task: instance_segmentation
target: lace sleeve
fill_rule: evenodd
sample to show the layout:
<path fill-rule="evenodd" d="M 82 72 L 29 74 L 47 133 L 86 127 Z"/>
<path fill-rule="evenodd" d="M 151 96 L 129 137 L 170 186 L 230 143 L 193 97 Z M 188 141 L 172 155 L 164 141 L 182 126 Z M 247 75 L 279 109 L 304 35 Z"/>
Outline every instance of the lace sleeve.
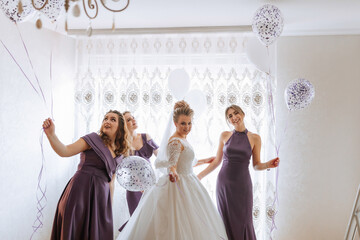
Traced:
<path fill-rule="evenodd" d="M 176 165 L 179 158 L 180 154 L 182 150 L 182 145 L 180 141 L 178 140 L 173 140 L 169 142 L 167 148 L 167 152 L 169 164 L 169 167 L 175 166 Z"/>

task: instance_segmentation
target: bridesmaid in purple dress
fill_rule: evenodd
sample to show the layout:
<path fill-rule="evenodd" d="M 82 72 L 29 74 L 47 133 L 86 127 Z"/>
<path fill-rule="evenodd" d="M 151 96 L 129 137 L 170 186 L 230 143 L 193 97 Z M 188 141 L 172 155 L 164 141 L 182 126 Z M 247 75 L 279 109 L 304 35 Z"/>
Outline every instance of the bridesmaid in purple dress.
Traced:
<path fill-rule="evenodd" d="M 260 162 L 261 137 L 257 134 L 250 132 L 245 128 L 244 121 L 245 114 L 239 106 L 235 105 L 231 105 L 226 109 L 225 114 L 226 120 L 235 127 L 233 131 L 226 131 L 221 134 L 217 154 L 215 160 L 197 176 L 200 180 L 220 165 L 223 158 L 223 164 L 218 176 L 216 193 L 217 197 L 218 209 L 224 222 L 229 240 L 256 240 L 256 236 L 254 230 L 252 216 L 253 199 L 252 184 L 249 171 L 250 158 L 252 157 L 253 161 L 253 166 L 255 170 L 263 170 L 277 167 L 279 163 L 279 157 L 264 163 Z"/>
<path fill-rule="evenodd" d="M 54 122 L 50 119 L 46 119 L 43 124 L 43 128 L 54 151 L 61 157 L 69 157 L 81 153 L 80 157 L 81 159 L 78 170 L 68 183 L 63 192 L 58 203 L 53 224 L 51 240 L 83 240 L 87 239 L 100 240 L 113 240 L 113 222 L 111 202 L 111 196 L 109 183 L 114 177 L 115 170 L 118 162 L 122 157 L 127 155 L 130 148 L 129 134 L 123 117 L 121 113 L 114 110 L 107 113 L 103 120 L 99 136 L 96 132 L 86 135 L 70 145 L 65 145 L 56 137 Z"/>
<path fill-rule="evenodd" d="M 127 127 L 132 138 L 132 146 L 133 150 L 131 154 L 132 155 L 140 156 L 150 162 L 150 158 L 153 154 L 157 155 L 158 151 L 158 146 L 151 138 L 147 133 L 136 133 L 136 129 L 139 128 L 135 119 L 129 111 L 125 111 L 123 114 Z M 130 216 L 132 215 L 138 205 L 142 195 L 142 192 L 138 192 L 126 191 L 126 195 Z M 118 230 L 121 231 L 126 223 Z"/>

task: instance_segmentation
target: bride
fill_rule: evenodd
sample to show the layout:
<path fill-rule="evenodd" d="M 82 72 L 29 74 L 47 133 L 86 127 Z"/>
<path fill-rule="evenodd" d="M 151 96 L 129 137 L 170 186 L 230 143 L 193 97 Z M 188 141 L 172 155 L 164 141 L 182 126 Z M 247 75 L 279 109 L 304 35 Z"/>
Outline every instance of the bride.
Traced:
<path fill-rule="evenodd" d="M 186 137 L 191 130 L 193 111 L 185 101 L 180 101 L 175 104 L 173 114 L 173 121 L 176 127 L 175 133 L 169 138 L 165 136 L 165 143 L 160 148 L 160 152 L 155 164 L 156 168 L 167 168 L 169 175 L 162 176 L 159 180 L 158 183 L 145 193 L 140 201 L 139 205 L 131 217 L 129 221 L 116 240 L 126 240 L 130 239 L 139 240 L 212 240 L 223 240 L 227 239 L 225 227 L 206 190 L 193 172 L 192 168 L 194 157 L 194 152 L 192 146 L 187 142 Z M 212 160 L 212 158 L 199 160 L 198 164 L 206 163 Z M 161 153 L 162 149 L 164 154 Z"/>

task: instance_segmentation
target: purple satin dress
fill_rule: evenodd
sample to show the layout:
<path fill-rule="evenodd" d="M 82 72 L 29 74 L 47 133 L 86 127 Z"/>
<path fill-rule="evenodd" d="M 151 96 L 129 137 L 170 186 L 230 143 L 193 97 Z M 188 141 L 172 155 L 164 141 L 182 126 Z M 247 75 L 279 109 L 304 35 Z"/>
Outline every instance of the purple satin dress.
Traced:
<path fill-rule="evenodd" d="M 87 239 L 96 240 L 113 240 L 113 222 L 111 200 L 109 184 L 116 169 L 117 163 L 122 157 L 113 158 L 110 151 L 104 144 L 99 135 L 95 133 L 92 133 L 82 137 L 92 148 L 83 152 L 80 154 L 81 160 L 76 173 L 70 180 L 64 190 L 58 203 L 54 219 L 51 237 L 52 240 L 83 240 Z"/>
<path fill-rule="evenodd" d="M 159 146 L 151 139 L 147 141 L 146 133 L 142 133 L 141 135 L 143 144 L 142 148 L 139 149 L 134 151 L 134 155 L 139 156 L 147 160 L 148 161 L 150 161 L 150 158 L 155 150 L 159 148 Z M 126 194 L 127 202 L 130 215 L 131 216 L 137 207 L 142 195 L 142 193 L 141 192 L 137 192 L 127 191 Z M 123 229 L 126 224 L 126 222 L 124 225 L 120 227 L 119 232 Z"/>
<path fill-rule="evenodd" d="M 229 139 L 225 144 L 223 150 L 223 164 L 218 176 L 216 193 L 217 199 L 218 209 L 223 219 L 229 240 L 256 240 L 256 237 L 253 225 L 252 213 L 253 203 L 253 196 L 252 183 L 249 171 L 249 165 L 252 152 L 251 146 L 247 134 L 247 129 L 243 132 L 238 132 L 234 130 L 233 133 Z"/>

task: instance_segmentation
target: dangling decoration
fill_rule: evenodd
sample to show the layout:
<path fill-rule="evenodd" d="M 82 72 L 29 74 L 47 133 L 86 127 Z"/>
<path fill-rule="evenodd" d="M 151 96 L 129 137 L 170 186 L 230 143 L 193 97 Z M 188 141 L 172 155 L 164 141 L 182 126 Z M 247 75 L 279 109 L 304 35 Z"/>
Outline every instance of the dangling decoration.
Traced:
<path fill-rule="evenodd" d="M 91 24 L 90 24 L 86 31 L 87 34 L 90 38 L 92 36 L 92 32 L 93 30 L 91 26 Z"/>
<path fill-rule="evenodd" d="M 18 13 L 21 15 L 23 13 L 24 9 L 23 8 L 22 1 L 20 0 L 18 4 Z"/>
<path fill-rule="evenodd" d="M 65 23 L 65 31 L 68 32 L 68 23 L 66 18 Z"/>
<path fill-rule="evenodd" d="M 37 29 L 41 29 L 42 27 L 42 22 L 40 18 L 41 17 L 39 17 L 36 22 L 36 27 Z"/>
<path fill-rule="evenodd" d="M 116 31 L 115 30 L 115 17 L 113 14 L 113 19 L 112 28 L 112 32 Z"/>
<path fill-rule="evenodd" d="M 67 13 L 70 6 L 69 1 L 70 0 L 65 0 L 65 4 L 64 4 L 66 12 Z"/>
<path fill-rule="evenodd" d="M 73 8 L 72 13 L 74 17 L 79 17 L 80 15 L 80 8 L 78 4 L 76 3 Z"/>
<path fill-rule="evenodd" d="M 68 16 L 69 12 L 68 14 L 69 4 L 69 0 L 65 0 L 65 6 L 64 4 L 66 12 L 65 25 L 65 31 L 68 32 L 68 19 L 67 21 Z"/>
<path fill-rule="evenodd" d="M 115 22 L 113 22 L 112 25 L 112 32 L 116 31 L 115 30 Z"/>

